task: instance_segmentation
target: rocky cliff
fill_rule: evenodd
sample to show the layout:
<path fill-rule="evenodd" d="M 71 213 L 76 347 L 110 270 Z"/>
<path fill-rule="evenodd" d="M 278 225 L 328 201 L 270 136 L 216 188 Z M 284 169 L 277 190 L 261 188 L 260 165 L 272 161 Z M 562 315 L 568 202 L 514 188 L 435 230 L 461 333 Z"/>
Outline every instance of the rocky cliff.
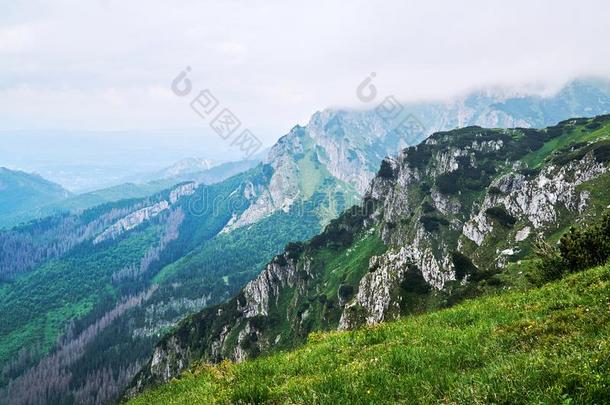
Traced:
<path fill-rule="evenodd" d="M 373 111 L 360 112 L 328 109 L 314 114 L 306 127 L 296 126 L 272 147 L 264 163 L 273 167 L 273 174 L 268 185 L 252 191 L 256 201 L 239 217 L 234 219 L 222 232 L 229 232 L 237 228 L 255 223 L 276 212 L 281 211 L 287 212 L 293 205 L 308 202 L 317 191 L 331 195 L 339 193 L 354 203 L 360 200 L 383 158 L 396 153 L 402 148 L 415 143 L 425 135 L 424 133 L 394 126 Z M 325 215 L 324 220 L 331 219 Z"/>

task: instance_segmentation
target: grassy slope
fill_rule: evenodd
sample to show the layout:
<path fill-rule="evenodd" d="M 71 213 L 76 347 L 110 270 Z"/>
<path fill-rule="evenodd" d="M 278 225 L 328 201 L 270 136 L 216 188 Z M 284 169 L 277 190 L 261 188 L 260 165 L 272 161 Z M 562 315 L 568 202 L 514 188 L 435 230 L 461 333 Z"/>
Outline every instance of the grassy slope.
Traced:
<path fill-rule="evenodd" d="M 266 349 L 270 352 L 275 352 L 296 347 L 304 342 L 306 337 L 311 331 L 334 330 L 338 325 L 341 313 L 337 300 L 339 287 L 343 284 L 355 285 L 368 270 L 369 257 L 381 254 L 385 251 L 385 246 L 376 233 L 363 235 L 351 248 L 331 249 L 327 248 L 321 249 L 315 257 L 313 271 L 320 272 L 319 282 L 310 285 L 308 292 L 293 288 L 287 288 L 281 292 L 276 304 L 271 306 L 269 313 L 273 320 L 264 334 L 275 344 Z M 299 313 L 307 312 L 311 315 L 297 324 L 293 319 L 300 319 Z M 281 334 L 280 342 L 274 342 L 275 337 Z M 322 295 L 324 300 L 319 300 Z"/>
<path fill-rule="evenodd" d="M 413 317 L 356 331 L 312 335 L 307 345 L 293 352 L 280 353 L 239 364 L 224 363 L 217 366 L 201 366 L 179 380 L 150 391 L 131 403 L 233 403 L 237 402 L 306 403 L 384 403 L 390 401 L 417 403 L 488 403 L 556 403 L 574 401 L 581 403 L 610 402 L 610 265 L 574 275 L 539 289 L 511 293 L 470 301 L 449 309 Z"/>
<path fill-rule="evenodd" d="M 586 129 L 581 126 L 576 126 L 572 131 L 567 131 L 562 135 L 549 141 L 545 142 L 542 148 L 528 154 L 522 159 L 530 167 L 536 167 L 541 165 L 546 157 L 547 157 L 557 150 L 579 142 L 587 142 L 603 140 L 610 138 L 610 125 L 605 125 L 600 128 L 589 130 Z M 596 119 L 590 119 L 588 121 L 590 125 Z"/>
<path fill-rule="evenodd" d="M 327 297 L 333 297 L 337 295 L 337 292 L 341 284 L 346 283 L 353 286 L 358 284 L 360 280 L 369 269 L 369 260 L 374 255 L 380 255 L 387 249 L 376 232 L 365 235 L 362 239 L 357 240 L 352 247 L 340 253 L 327 250 L 320 251 L 320 258 L 325 262 L 324 292 Z"/>
<path fill-rule="evenodd" d="M 317 160 L 314 141 L 308 138 L 305 141 L 308 151 L 303 155 L 297 159 L 299 174 L 298 180 L 301 197 L 305 202 L 304 207 L 312 211 L 315 211 L 320 218 L 320 222 L 325 225 L 332 219 L 337 217 L 343 210 L 340 206 L 340 199 L 344 199 L 346 208 L 360 202 L 360 198 L 353 186 L 336 178 Z M 309 203 L 316 193 L 324 195 L 330 201 L 326 204 L 314 204 Z M 336 192 L 340 191 L 342 197 L 337 197 Z"/>
<path fill-rule="evenodd" d="M 383 249 L 383 244 L 373 237 L 363 238 L 361 234 L 357 242 L 349 248 L 317 250 L 311 265 L 319 280 L 306 291 L 287 289 L 282 291 L 275 304 L 271 306 L 268 321 L 261 326 L 262 320 L 258 319 L 256 323 L 263 332 L 251 340 L 258 344 L 263 352 L 290 350 L 302 342 L 311 331 L 334 330 L 338 321 L 336 300 L 340 286 L 349 296 L 349 290 L 342 287 L 356 286 L 357 282 L 368 269 L 368 257 Z M 604 126 L 609 117 L 599 117 L 594 119 L 578 119 L 550 128 L 547 137 L 539 132 L 485 130 L 489 136 L 510 144 L 508 152 L 513 159 L 524 158 L 534 167 L 536 161 L 542 161 L 573 153 L 565 148 L 572 143 L 604 139 L 608 136 L 609 125 Z M 465 298 L 497 292 L 498 288 L 523 290 L 532 287 L 522 273 L 528 273 L 533 262 L 524 259 L 531 255 L 531 247 L 519 246 L 523 253 L 514 259 L 520 262 L 510 263 L 508 270 L 479 283 L 463 286 L 456 282 L 450 287 L 451 292 L 438 292 L 425 297 L 418 291 L 409 291 L 403 297 L 402 313 L 412 313 L 452 305 Z M 463 170 L 459 178 L 449 178 L 443 183 L 447 187 L 457 183 L 456 192 L 467 189 L 467 193 L 459 192 L 456 197 L 465 208 L 482 199 L 487 180 L 478 178 L 475 170 Z M 450 137 L 449 144 L 458 147 L 465 147 L 483 130 L 476 128 L 466 128 L 460 131 L 460 136 Z M 424 166 L 430 157 L 430 149 L 421 148 L 413 152 L 409 163 L 416 167 Z M 480 261 L 484 263 L 497 257 L 497 242 L 514 239 L 509 229 L 494 236 L 498 240 L 489 251 L 489 257 L 482 257 Z M 479 159 L 478 164 L 484 169 L 479 176 L 483 178 L 489 166 L 496 167 L 506 154 L 496 155 L 491 153 L 484 159 Z M 598 200 L 585 217 L 604 207 L 603 202 L 607 199 L 603 192 L 597 195 L 594 190 L 599 186 L 584 184 L 581 189 L 588 189 Z M 416 190 L 412 197 L 415 206 L 429 191 L 429 183 L 427 189 Z M 538 153 L 535 149 L 541 137 L 547 140 L 543 146 L 554 145 Z M 228 347 L 236 340 L 239 329 L 234 329 L 227 339 Z M 442 235 L 442 239 L 455 243 L 456 232 Z M 300 165 L 301 173 L 312 172 L 311 167 L 315 167 L 315 160 L 311 160 L 314 166 Z M 212 318 L 206 317 L 194 322 L 204 326 Z M 497 169 L 502 172 L 513 169 L 511 163 Z M 307 313 L 306 321 L 301 321 L 300 315 Z M 406 235 L 413 229 L 407 228 L 403 231 Z M 562 234 L 565 229 L 562 222 L 560 229 Z M 428 212 L 428 217 L 439 214 Z M 231 309 L 238 304 L 230 302 Z M 309 158 L 305 154 L 300 160 Z M 206 340 L 197 338 L 198 343 Z M 253 350 L 253 356 L 259 351 Z"/>

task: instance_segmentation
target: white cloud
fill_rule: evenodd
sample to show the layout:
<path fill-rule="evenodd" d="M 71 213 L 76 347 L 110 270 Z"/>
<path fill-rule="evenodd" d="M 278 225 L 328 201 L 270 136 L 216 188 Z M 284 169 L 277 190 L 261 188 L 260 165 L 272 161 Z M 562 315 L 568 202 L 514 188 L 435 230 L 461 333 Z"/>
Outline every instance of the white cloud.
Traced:
<path fill-rule="evenodd" d="M 606 45 L 610 34 L 610 4 L 604 1 L 481 1 L 313 1 L 184 1 L 180 2 L 103 0 L 97 2 L 39 0 L 31 2 L 11 2 L 0 22 L 0 128 L 133 129 L 177 128 L 205 126 L 191 112 L 186 102 L 169 93 L 169 83 L 187 64 L 193 68 L 192 79 L 196 88 L 208 88 L 248 126 L 270 143 L 297 122 L 304 123 L 313 111 L 332 105 L 359 106 L 354 94 L 355 88 L 372 70 L 377 73 L 376 84 L 382 93 L 393 93 L 405 100 L 448 96 L 477 85 L 522 85 L 534 82 L 553 87 L 579 74 L 598 74 L 610 76 L 610 48 Z"/>
<path fill-rule="evenodd" d="M 12 53 L 23 52 L 33 45 L 33 34 L 29 26 L 25 25 L 18 25 L 0 28 L 0 52 L 5 53 Z"/>

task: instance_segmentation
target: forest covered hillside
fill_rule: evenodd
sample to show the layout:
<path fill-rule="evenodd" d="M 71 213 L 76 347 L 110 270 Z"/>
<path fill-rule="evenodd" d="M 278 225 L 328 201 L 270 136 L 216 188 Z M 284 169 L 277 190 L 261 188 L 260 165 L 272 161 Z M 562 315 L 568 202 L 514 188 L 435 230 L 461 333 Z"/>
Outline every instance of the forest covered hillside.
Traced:
<path fill-rule="evenodd" d="M 426 0 L 344 1 L 36 1 L 5 1 L 0 16 L 0 405 L 194 404 L 464 404 L 511 403 L 610 404 L 609 322 L 610 316 L 610 49 L 610 1 L 537 0 L 440 2 Z"/>

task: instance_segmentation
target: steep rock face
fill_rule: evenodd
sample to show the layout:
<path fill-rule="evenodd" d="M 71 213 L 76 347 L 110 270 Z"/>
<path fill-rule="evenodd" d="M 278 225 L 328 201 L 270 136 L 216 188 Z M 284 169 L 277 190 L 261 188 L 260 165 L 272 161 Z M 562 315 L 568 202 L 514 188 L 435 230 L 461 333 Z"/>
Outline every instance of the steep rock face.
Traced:
<path fill-rule="evenodd" d="M 412 263 L 403 251 L 389 252 L 382 256 L 373 256 L 370 260 L 369 269 L 372 270 L 361 279 L 356 297 L 352 302 L 345 305 L 339 324 L 339 330 L 351 329 L 363 322 L 361 311 L 356 313 L 355 308 L 361 308 L 365 310 L 364 317 L 364 322 L 371 324 L 382 322 L 391 314 L 399 315 L 400 311 L 399 303 L 394 298 L 392 288 L 403 280 L 406 271 Z"/>
<path fill-rule="evenodd" d="M 566 216 L 577 218 L 587 209 L 591 194 L 580 186 L 608 172 L 604 140 L 593 146 L 579 146 L 562 151 L 538 170 L 528 174 L 519 159 L 522 155 L 521 144 L 535 132 L 491 131 L 474 128 L 464 130 L 461 139 L 449 140 L 444 133 L 436 134 L 417 147 L 408 149 L 397 159 L 387 159 L 365 198 L 378 200 L 380 209 L 372 215 L 383 224 L 381 236 L 390 249 L 382 256 L 371 259 L 370 272 L 361 279 L 356 297 L 347 305 L 342 317 L 341 328 L 348 328 L 362 322 L 375 323 L 396 315 L 401 297 L 391 293 L 398 290 L 408 274 L 408 266 L 417 266 L 427 284 L 441 291 L 447 283 L 464 280 L 469 275 L 457 274 L 455 254 L 467 253 L 481 269 L 497 269 L 505 267 L 509 258 L 520 253 L 519 243 L 527 240 L 533 230 L 549 235 Z M 464 178 L 485 179 L 481 184 L 463 183 L 463 188 L 454 188 L 453 182 L 462 182 Z M 575 122 L 568 121 L 559 127 L 563 133 L 574 131 Z M 510 236 L 504 241 L 498 241 L 497 237 L 508 232 Z M 466 247 L 466 239 L 475 243 L 476 247 Z M 490 158 L 495 159 L 494 167 L 487 165 Z M 486 179 L 486 172 L 494 174 L 490 176 Z M 459 137 L 459 130 L 453 133 Z M 548 133 L 539 134 L 548 137 Z"/>
<path fill-rule="evenodd" d="M 408 129 L 396 125 L 396 123 L 385 119 L 379 114 L 374 111 L 361 112 L 325 110 L 314 114 L 307 127 L 308 132 L 311 137 L 321 148 L 319 155 L 320 160 L 334 176 L 354 186 L 360 193 L 364 193 L 375 173 L 379 164 L 383 158 L 396 154 L 400 149 L 416 143 L 426 135 L 423 127 L 418 129 L 414 128 Z"/>
<path fill-rule="evenodd" d="M 169 209 L 171 205 L 176 204 L 181 197 L 192 195 L 195 191 L 196 187 L 196 183 L 188 183 L 176 187 L 170 191 L 169 197 L 169 201 L 163 200 L 140 209 L 127 215 L 119 220 L 101 233 L 93 240 L 94 245 L 100 243 L 106 240 L 115 238 L 126 232 L 130 231 L 145 222 L 157 216 L 162 212 Z"/>
<path fill-rule="evenodd" d="M 194 181 L 186 184 L 180 185 L 174 188 L 170 193 L 169 200 L 170 204 L 176 204 L 181 197 L 192 195 L 195 192 L 197 185 Z"/>
<path fill-rule="evenodd" d="M 275 258 L 259 276 L 247 284 L 239 295 L 222 305 L 207 309 L 193 318 L 184 321 L 179 333 L 169 336 L 158 345 L 147 367 L 136 378 L 127 395 L 133 395 L 145 387 L 160 382 L 166 382 L 178 375 L 195 359 L 215 362 L 225 358 L 240 361 L 248 357 L 253 343 L 259 348 L 268 347 L 276 341 L 267 339 L 258 332 L 260 318 L 268 317 L 271 305 L 276 304 L 281 290 L 294 287 L 299 281 L 298 276 L 297 263 L 286 254 Z"/>
<path fill-rule="evenodd" d="M 527 219 L 535 230 L 547 224 L 557 221 L 561 207 L 576 215 L 582 212 L 587 204 L 589 193 L 585 191 L 577 192 L 579 185 L 607 172 L 605 164 L 596 161 L 593 154 L 587 154 L 580 160 L 571 162 L 562 167 L 551 165 L 544 168 L 538 175 L 531 179 L 520 173 L 510 173 L 494 181 L 491 187 L 496 187 L 501 193 L 486 194 L 480 210 L 464 226 L 463 234 L 480 246 L 485 236 L 493 230 L 493 224 L 487 218 L 485 211 L 500 205 L 504 206 L 510 215 L 514 217 Z M 525 238 L 523 234 L 519 238 Z"/>
<path fill-rule="evenodd" d="M 277 263 L 270 263 L 267 267 L 257 278 L 246 285 L 243 290 L 244 304 L 238 306 L 238 310 L 244 317 L 249 318 L 257 316 L 268 316 L 269 312 L 269 304 L 271 299 L 278 297 L 280 288 L 293 287 L 296 283 L 296 269 L 293 262 L 287 262 L 282 266 Z"/>
<path fill-rule="evenodd" d="M 423 137 L 425 133 L 393 127 L 393 123 L 383 119 L 373 111 L 365 112 L 326 110 L 314 114 L 306 127 L 296 126 L 273 146 L 265 160 L 273 169 L 273 174 L 268 185 L 256 191 L 255 202 L 238 218 L 231 222 L 222 232 L 229 232 L 234 229 L 254 223 L 280 210 L 286 211 L 298 201 L 302 202 L 310 198 L 312 193 L 319 190 L 306 185 L 320 176 L 326 176 L 353 189 L 355 196 L 362 196 L 384 156 L 396 154 L 401 148 L 414 143 Z M 311 160 L 319 167 L 317 172 L 310 172 Z M 317 187 L 320 188 L 323 179 L 319 179 Z"/>
<path fill-rule="evenodd" d="M 180 339 L 179 353 L 187 353 L 189 360 L 218 361 L 226 358 L 239 361 L 269 350 L 288 348 L 303 341 L 311 330 L 347 329 L 380 322 L 447 302 L 455 302 L 469 286 L 492 278 L 510 263 L 515 263 L 531 254 L 534 233 L 547 236 L 610 203 L 610 193 L 590 192 L 596 181 L 607 181 L 610 144 L 605 139 L 610 123 L 610 115 L 593 119 L 568 120 L 545 130 L 518 129 L 510 130 L 491 130 L 475 127 L 434 134 L 424 142 L 383 161 L 357 211 L 349 211 L 330 223 L 323 233 L 305 244 L 295 244 L 273 260 L 259 276 L 247 285 L 237 297 L 220 306 L 208 309 L 183 323 L 171 337 Z M 137 377 L 134 387 L 149 386 L 171 378 L 163 372 L 188 367 L 170 355 L 164 359 L 172 364 L 154 370 L 149 364 Z M 165 351 L 169 341 L 167 337 L 160 347 Z"/>
<path fill-rule="evenodd" d="M 303 154 L 308 146 L 305 142 L 305 135 L 303 129 L 296 126 L 289 134 L 281 138 L 270 151 L 265 163 L 273 169 L 273 173 L 268 184 L 250 188 L 246 190 L 247 198 L 253 201 L 252 205 L 224 228 L 222 232 L 229 232 L 237 228 L 252 224 L 280 210 L 287 212 L 295 201 L 299 198 L 301 192 L 299 188 L 299 167 L 297 161 L 297 157 Z"/>
<path fill-rule="evenodd" d="M 318 248 L 298 243 L 289 244 L 284 253 L 275 257 L 256 278 L 247 284 L 237 296 L 221 305 L 206 309 L 182 322 L 173 334 L 164 338 L 157 346 L 155 364 L 151 360 L 136 377 L 126 395 L 132 396 L 146 387 L 167 381 L 176 376 L 194 360 L 216 362 L 226 359 L 240 361 L 276 347 L 291 347 L 305 339 L 309 332 L 315 329 L 318 322 L 328 328 L 337 328 L 341 308 L 335 288 L 331 294 L 321 293 L 320 281 L 325 270 L 316 259 L 317 249 L 336 245 L 336 236 L 340 235 L 343 241 L 342 250 L 346 251 L 353 242 L 352 236 L 364 229 L 366 219 L 360 212 L 351 216 L 344 215 L 349 223 L 340 220 L 332 221 L 323 234 L 313 239 Z M 324 308 L 323 313 L 318 312 L 318 308 Z"/>

